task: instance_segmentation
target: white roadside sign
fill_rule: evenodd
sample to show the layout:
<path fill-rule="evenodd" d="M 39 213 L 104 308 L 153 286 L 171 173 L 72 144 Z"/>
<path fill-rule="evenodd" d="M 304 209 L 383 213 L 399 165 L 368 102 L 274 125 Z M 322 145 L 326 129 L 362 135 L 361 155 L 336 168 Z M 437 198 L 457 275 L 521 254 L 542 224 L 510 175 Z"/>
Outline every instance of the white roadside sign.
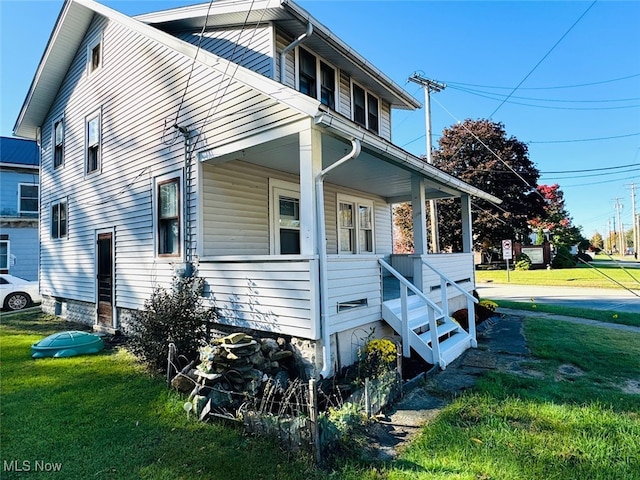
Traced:
<path fill-rule="evenodd" d="M 506 260 L 511 260 L 513 257 L 512 244 L 511 240 L 507 239 L 503 240 L 502 241 L 502 249 L 503 259 Z"/>

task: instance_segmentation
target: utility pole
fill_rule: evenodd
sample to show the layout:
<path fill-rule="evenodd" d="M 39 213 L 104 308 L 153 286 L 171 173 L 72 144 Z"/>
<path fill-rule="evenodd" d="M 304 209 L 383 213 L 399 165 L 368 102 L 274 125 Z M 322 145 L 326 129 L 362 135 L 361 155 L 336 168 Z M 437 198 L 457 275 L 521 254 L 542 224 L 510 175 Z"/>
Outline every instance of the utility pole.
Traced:
<path fill-rule="evenodd" d="M 620 212 L 623 206 L 620 203 L 620 198 L 615 198 L 616 205 L 615 206 L 617 213 L 617 222 L 620 234 L 619 235 L 619 246 L 618 255 L 624 255 L 624 233 L 622 224 L 621 220 L 621 216 Z"/>
<path fill-rule="evenodd" d="M 431 113 L 430 110 L 430 91 L 439 92 L 444 89 L 447 85 L 422 77 L 415 72 L 408 80 L 418 84 L 424 88 L 425 96 L 425 109 L 427 164 L 433 164 L 432 151 Z M 430 212 L 431 234 L 431 248 L 433 253 L 440 253 L 438 224 L 437 205 L 435 200 L 429 199 Z"/>
<path fill-rule="evenodd" d="M 640 242 L 640 240 L 638 228 L 638 224 L 636 212 L 635 189 L 635 183 L 631 183 L 631 204 L 632 210 L 633 232 L 633 241 L 634 255 L 637 260 L 638 256 L 638 249 Z"/>

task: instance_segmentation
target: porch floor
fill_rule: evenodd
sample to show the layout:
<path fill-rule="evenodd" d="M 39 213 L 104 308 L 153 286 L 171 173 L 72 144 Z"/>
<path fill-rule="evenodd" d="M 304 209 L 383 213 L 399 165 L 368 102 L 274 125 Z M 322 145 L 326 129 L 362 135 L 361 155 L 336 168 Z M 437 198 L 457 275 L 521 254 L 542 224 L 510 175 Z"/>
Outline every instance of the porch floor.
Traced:
<path fill-rule="evenodd" d="M 400 298 L 400 281 L 392 275 L 383 277 L 383 301 L 386 301 L 398 298 Z M 409 282 L 413 283 L 413 277 L 405 277 Z M 410 289 L 407 295 L 416 295 Z"/>

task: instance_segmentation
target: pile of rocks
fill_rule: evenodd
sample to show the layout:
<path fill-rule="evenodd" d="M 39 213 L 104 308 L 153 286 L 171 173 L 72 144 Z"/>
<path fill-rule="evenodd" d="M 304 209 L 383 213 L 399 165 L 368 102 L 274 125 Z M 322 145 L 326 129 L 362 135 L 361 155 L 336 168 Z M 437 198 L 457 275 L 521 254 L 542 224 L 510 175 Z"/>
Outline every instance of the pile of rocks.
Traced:
<path fill-rule="evenodd" d="M 214 340 L 208 345 L 200 349 L 200 363 L 194 367 L 192 363 L 175 376 L 172 381 L 172 386 L 182 392 L 190 392 L 189 401 L 190 407 L 185 404 L 185 409 L 194 412 L 202 418 L 213 409 L 238 405 L 250 397 L 258 396 L 263 385 L 270 380 L 284 390 L 289 382 L 290 363 L 294 353 L 289 349 L 286 340 L 282 338 L 274 339 L 270 338 L 256 339 L 244 333 L 235 333 Z"/>

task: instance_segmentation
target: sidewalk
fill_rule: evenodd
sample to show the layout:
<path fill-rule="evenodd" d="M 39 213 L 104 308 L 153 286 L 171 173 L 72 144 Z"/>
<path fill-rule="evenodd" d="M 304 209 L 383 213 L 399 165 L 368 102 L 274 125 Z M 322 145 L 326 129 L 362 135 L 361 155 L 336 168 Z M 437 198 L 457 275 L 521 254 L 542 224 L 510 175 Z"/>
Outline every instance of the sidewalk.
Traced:
<path fill-rule="evenodd" d="M 372 425 L 372 443 L 378 460 L 391 460 L 396 457 L 399 448 L 410 440 L 427 423 L 435 418 L 443 408 L 464 391 L 474 386 L 478 378 L 488 371 L 498 371 L 531 377 L 538 377 L 541 373 L 523 367 L 524 362 L 531 359 L 523 331 L 523 319 L 532 316 L 632 332 L 640 334 L 640 327 L 615 324 L 559 315 L 521 310 L 498 308 L 497 311 L 501 316 L 492 317 L 488 322 L 487 328 L 478 334 L 478 348 L 468 350 L 443 371 L 435 370 L 427 374 L 426 379 L 418 380 L 413 388 L 409 387 L 405 394 L 386 416 Z"/>

